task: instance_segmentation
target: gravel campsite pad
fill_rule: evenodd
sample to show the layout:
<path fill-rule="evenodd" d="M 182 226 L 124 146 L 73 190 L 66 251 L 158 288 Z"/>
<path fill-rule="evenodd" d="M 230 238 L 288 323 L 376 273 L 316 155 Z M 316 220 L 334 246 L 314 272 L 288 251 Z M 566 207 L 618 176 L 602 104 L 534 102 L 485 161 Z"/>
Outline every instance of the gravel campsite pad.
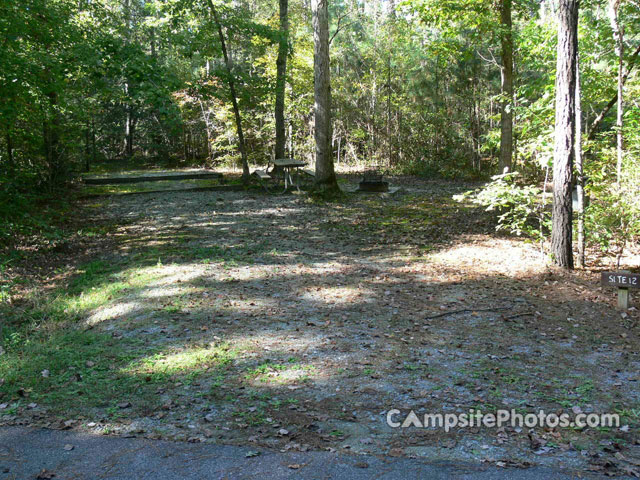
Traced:
<path fill-rule="evenodd" d="M 600 288 L 596 272 L 565 275 L 547 267 L 537 244 L 496 234 L 493 217 L 472 205 L 456 203 L 451 197 L 469 187 L 407 179 L 395 195 L 353 195 L 341 203 L 316 203 L 301 195 L 268 196 L 255 192 L 177 192 L 87 199 L 78 213 L 85 232 L 47 254 L 59 262 L 51 288 L 32 288 L 14 308 L 34 320 L 0 359 L 0 424 L 23 424 L 195 442 L 217 442 L 297 451 L 322 450 L 492 462 L 501 465 L 545 464 L 592 472 L 634 475 L 639 471 L 640 366 L 637 311 L 616 312 L 614 291 Z M 397 429 L 387 426 L 386 413 L 391 409 L 423 413 L 492 412 L 504 408 L 521 412 L 620 413 L 620 428 L 550 429 L 535 428 Z"/>

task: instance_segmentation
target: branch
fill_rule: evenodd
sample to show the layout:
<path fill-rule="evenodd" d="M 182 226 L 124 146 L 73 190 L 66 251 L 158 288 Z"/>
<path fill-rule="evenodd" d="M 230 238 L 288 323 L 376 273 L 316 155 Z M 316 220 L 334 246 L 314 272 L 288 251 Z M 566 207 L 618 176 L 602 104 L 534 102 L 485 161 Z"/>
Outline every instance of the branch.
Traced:
<path fill-rule="evenodd" d="M 329 40 L 329 44 L 330 46 L 333 40 L 340 31 L 349 26 L 353 24 L 355 22 L 352 22 L 348 24 L 341 27 L 341 23 L 343 19 L 348 15 L 346 14 L 339 16 L 338 19 L 337 23 L 336 30 L 330 38 Z"/>
<path fill-rule="evenodd" d="M 485 58 L 480 52 L 480 50 L 476 50 L 477 54 L 486 62 L 494 65 L 500 68 L 501 66 L 497 61 L 495 58 L 495 55 L 494 57 L 493 52 L 489 51 L 489 54 L 490 52 L 492 58 L 490 59 Z"/>
<path fill-rule="evenodd" d="M 587 136 L 587 140 L 591 139 L 602 122 L 608 113 L 611 109 L 617 102 L 617 91 L 612 98 L 594 120 L 591 125 L 588 131 Z M 629 64 L 623 76 L 622 82 L 623 86 L 627 80 L 629 75 L 633 69 L 636 61 L 640 53 L 640 44 L 634 52 L 629 60 Z"/>
<path fill-rule="evenodd" d="M 479 309 L 468 309 L 456 310 L 435 315 L 424 317 L 425 320 L 433 319 L 456 314 L 462 313 L 475 312 L 491 312 L 505 310 L 509 310 L 513 307 L 495 307 L 497 308 Z"/>

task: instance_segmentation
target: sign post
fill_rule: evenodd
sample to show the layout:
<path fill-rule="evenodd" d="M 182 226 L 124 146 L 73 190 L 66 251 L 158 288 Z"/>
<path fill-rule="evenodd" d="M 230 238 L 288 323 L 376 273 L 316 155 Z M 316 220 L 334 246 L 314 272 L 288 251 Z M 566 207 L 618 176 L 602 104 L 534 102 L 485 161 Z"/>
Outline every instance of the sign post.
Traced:
<path fill-rule="evenodd" d="M 623 271 L 619 272 L 601 272 L 601 283 L 603 286 L 618 287 L 618 308 L 624 310 L 629 309 L 629 289 L 632 288 L 640 289 L 640 274 L 634 274 L 627 271 Z"/>

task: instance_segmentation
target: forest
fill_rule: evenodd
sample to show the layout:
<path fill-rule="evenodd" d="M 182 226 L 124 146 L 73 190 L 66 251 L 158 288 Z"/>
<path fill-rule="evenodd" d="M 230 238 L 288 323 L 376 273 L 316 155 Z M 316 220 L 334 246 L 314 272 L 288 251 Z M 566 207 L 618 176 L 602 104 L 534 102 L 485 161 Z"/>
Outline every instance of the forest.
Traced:
<path fill-rule="evenodd" d="M 594 475 L 640 477 L 640 404 L 638 400 L 640 333 L 640 2 L 625 0 L 0 0 L 0 472 L 19 478 L 68 478 L 71 474 L 97 477 L 122 467 L 131 478 L 151 478 L 146 470 L 169 472 L 173 448 L 194 459 L 177 478 L 204 478 L 194 466 L 234 457 L 230 478 L 287 477 L 372 478 L 384 473 L 425 472 L 423 477 L 457 475 L 456 464 L 500 478 L 572 478 Z M 409 413 L 503 412 L 598 417 L 602 423 L 423 428 Z M 140 439 L 181 441 L 161 455 Z M 126 448 L 116 437 L 140 458 L 101 454 Z M 616 425 L 604 424 L 605 415 L 615 415 Z M 47 451 L 47 460 L 28 452 Z"/>
<path fill-rule="evenodd" d="M 102 166 L 156 164 L 205 167 L 263 165 L 273 158 L 294 157 L 315 162 L 314 47 L 310 5 L 304 2 L 229 2 L 105 0 L 5 2 L 2 6 L 1 92 L 2 234 L 6 242 L 21 231 L 37 230 L 41 220 L 32 204 L 73 180 L 81 172 Z M 488 180 L 508 167 L 512 174 L 494 181 L 476 201 L 508 209 L 503 228 L 539 237 L 549 236 L 549 201 L 543 198 L 547 183 L 553 181 L 557 25 L 554 2 L 508 1 L 345 1 L 328 4 L 329 22 L 331 113 L 330 153 L 337 165 L 382 165 L 394 172 L 436 178 Z M 640 149 L 637 60 L 640 50 L 637 34 L 640 13 L 635 1 L 588 1 L 579 6 L 578 39 L 578 149 L 573 184 L 585 189 L 589 206 L 577 215 L 588 243 L 617 254 L 638 235 L 638 153 Z"/>

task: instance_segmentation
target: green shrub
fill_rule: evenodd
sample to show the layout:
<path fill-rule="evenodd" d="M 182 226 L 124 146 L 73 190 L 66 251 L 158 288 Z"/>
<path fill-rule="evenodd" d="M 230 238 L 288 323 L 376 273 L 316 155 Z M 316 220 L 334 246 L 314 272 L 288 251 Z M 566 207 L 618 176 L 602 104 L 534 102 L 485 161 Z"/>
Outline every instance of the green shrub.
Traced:
<path fill-rule="evenodd" d="M 485 206 L 487 211 L 496 211 L 498 215 L 498 223 L 497 230 L 505 230 L 519 236 L 524 235 L 539 239 L 543 239 L 550 230 L 551 220 L 549 211 L 545 207 L 545 202 L 540 188 L 519 182 L 520 177 L 517 171 L 504 174 L 493 176 L 491 181 L 481 188 L 454 196 L 454 200 L 461 201 L 468 200 L 475 204 Z"/>

